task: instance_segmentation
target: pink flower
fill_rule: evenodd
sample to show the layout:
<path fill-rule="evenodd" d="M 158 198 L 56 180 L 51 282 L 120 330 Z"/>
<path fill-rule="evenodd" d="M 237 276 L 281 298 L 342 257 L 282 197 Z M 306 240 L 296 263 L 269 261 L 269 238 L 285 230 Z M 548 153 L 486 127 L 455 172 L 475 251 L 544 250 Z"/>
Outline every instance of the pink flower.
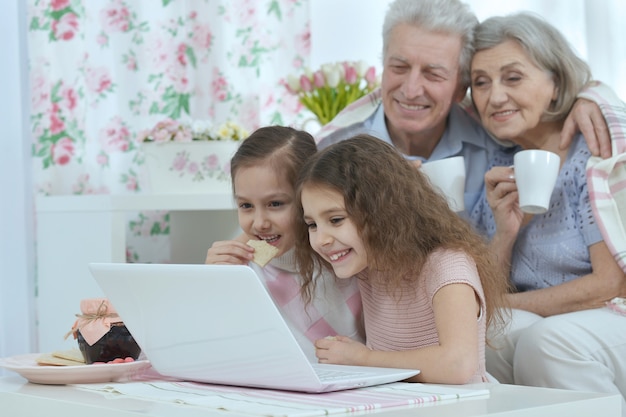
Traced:
<path fill-rule="evenodd" d="M 311 81 L 308 76 L 307 76 L 303 74 L 300 78 L 300 84 L 301 90 L 305 92 L 309 92 L 312 91 L 312 86 Z"/>
<path fill-rule="evenodd" d="M 128 175 L 126 185 L 126 189 L 130 191 L 134 191 L 137 190 L 138 187 L 137 180 L 135 177 L 129 176 Z"/>
<path fill-rule="evenodd" d="M 138 68 L 136 59 L 135 57 L 131 55 L 127 55 L 126 68 L 129 70 L 133 71 L 137 71 Z"/>
<path fill-rule="evenodd" d="M 140 136 L 144 133 L 141 131 L 136 140 L 144 140 L 149 137 L 156 142 L 164 142 L 172 140 L 181 141 L 191 141 L 191 132 L 177 121 L 169 118 L 160 121 L 150 130 L 147 132 L 147 136 Z"/>
<path fill-rule="evenodd" d="M 31 71 L 31 97 L 32 109 L 34 113 L 37 113 L 45 110 L 50 101 L 50 89 L 49 82 L 44 71 L 40 68 L 35 70 Z"/>
<path fill-rule="evenodd" d="M 192 162 L 188 165 L 187 170 L 189 174 L 195 175 L 199 170 L 199 166 L 197 162 Z"/>
<path fill-rule="evenodd" d="M 111 6 L 103 8 L 100 13 L 100 21 L 105 31 L 110 32 L 125 32 L 129 30 L 130 24 L 130 12 L 126 7 L 122 6 L 111 5 Z"/>
<path fill-rule="evenodd" d="M 171 132 L 170 132 L 166 130 L 158 130 L 154 132 L 153 131 L 152 135 L 152 139 L 156 142 L 165 142 L 170 140 L 171 136 Z"/>
<path fill-rule="evenodd" d="M 208 169 L 211 170 L 218 168 L 219 161 L 217 156 L 216 154 L 212 154 L 205 158 L 205 163 Z"/>
<path fill-rule="evenodd" d="M 225 101 L 228 96 L 228 84 L 225 78 L 221 75 L 217 69 L 214 69 L 214 79 L 211 84 L 211 88 L 212 98 L 217 101 Z"/>
<path fill-rule="evenodd" d="M 50 4 L 50 8 L 54 11 L 57 11 L 62 10 L 68 7 L 69 5 L 69 0 L 51 0 Z"/>
<path fill-rule="evenodd" d="M 101 33 L 96 37 L 96 41 L 100 46 L 104 46 L 108 45 L 109 39 L 107 35 L 103 33 Z"/>
<path fill-rule="evenodd" d="M 177 171 L 183 171 L 188 161 L 187 155 L 184 153 L 180 153 L 175 156 L 175 157 L 172 163 L 171 169 L 173 169 Z"/>
<path fill-rule="evenodd" d="M 166 71 L 166 75 L 171 82 L 172 86 L 177 93 L 187 93 L 189 90 L 189 79 L 186 68 L 180 65 L 176 65 Z M 183 53 L 182 59 L 186 62 L 186 57 Z"/>
<path fill-rule="evenodd" d="M 99 68 L 93 68 L 87 69 L 86 74 L 86 83 L 89 90 L 96 93 L 100 94 L 112 87 L 112 81 L 109 75 L 107 67 L 101 67 Z"/>
<path fill-rule="evenodd" d="M 295 47 L 297 54 L 303 56 L 307 56 L 310 54 L 311 46 L 311 36 L 308 22 L 306 27 L 302 33 L 296 36 L 295 43 Z"/>
<path fill-rule="evenodd" d="M 148 139 L 152 133 L 153 132 L 149 129 L 145 129 L 140 131 L 136 134 L 135 141 L 140 143 L 146 141 L 146 139 Z"/>
<path fill-rule="evenodd" d="M 185 66 L 187 65 L 187 59 L 186 55 L 187 45 L 183 43 L 182 43 L 178 45 L 177 50 L 177 61 L 178 61 L 180 65 Z"/>
<path fill-rule="evenodd" d="M 75 109 L 78 99 L 76 92 L 73 88 L 64 88 L 61 93 L 61 95 L 63 99 L 62 103 L 66 109 L 71 111 Z"/>
<path fill-rule="evenodd" d="M 364 77 L 367 82 L 369 86 L 371 86 L 375 85 L 377 81 L 376 78 L 376 69 L 374 66 L 370 66 L 372 67 L 369 67 Z"/>
<path fill-rule="evenodd" d="M 324 87 L 325 85 L 325 80 L 323 72 L 321 70 L 317 70 L 313 75 L 313 79 L 315 87 L 320 88 Z"/>
<path fill-rule="evenodd" d="M 129 149 L 130 141 L 130 133 L 127 127 L 123 123 L 120 117 L 115 117 L 109 122 L 105 128 L 100 131 L 99 139 L 103 150 L 108 153 L 115 152 L 124 152 Z"/>
<path fill-rule="evenodd" d="M 173 43 L 158 37 L 152 37 L 146 46 L 146 56 L 150 58 L 150 63 L 153 68 L 153 70 L 162 72 L 170 66 L 172 61 L 171 57 L 172 53 L 175 49 L 175 45 Z"/>
<path fill-rule="evenodd" d="M 193 31 L 192 42 L 195 47 L 199 49 L 203 49 L 207 50 L 211 47 L 213 36 L 208 26 L 199 24 L 194 26 Z"/>
<path fill-rule="evenodd" d="M 63 137 L 51 146 L 51 155 L 54 162 L 59 165 L 65 165 L 70 162 L 71 159 L 74 154 L 74 143 L 72 139 L 68 137 Z"/>
<path fill-rule="evenodd" d="M 194 139 L 193 138 L 192 132 L 188 129 L 179 129 L 175 134 L 173 138 L 173 141 L 178 142 L 190 142 Z"/>
<path fill-rule="evenodd" d="M 109 158 L 108 154 L 102 152 L 97 155 L 96 160 L 97 164 L 101 166 L 108 166 L 109 164 Z"/>
<path fill-rule="evenodd" d="M 78 29 L 78 20 L 77 16 L 73 13 L 66 13 L 58 20 L 54 20 L 52 23 L 52 31 L 56 39 L 61 40 L 71 40 L 74 36 Z"/>
<path fill-rule="evenodd" d="M 351 85 L 356 83 L 358 79 L 356 69 L 352 66 L 347 66 L 345 69 L 345 79 L 347 84 Z"/>
<path fill-rule="evenodd" d="M 64 122 L 62 121 L 58 115 L 58 113 L 52 113 L 50 116 L 50 132 L 53 136 L 63 131 L 65 128 Z"/>

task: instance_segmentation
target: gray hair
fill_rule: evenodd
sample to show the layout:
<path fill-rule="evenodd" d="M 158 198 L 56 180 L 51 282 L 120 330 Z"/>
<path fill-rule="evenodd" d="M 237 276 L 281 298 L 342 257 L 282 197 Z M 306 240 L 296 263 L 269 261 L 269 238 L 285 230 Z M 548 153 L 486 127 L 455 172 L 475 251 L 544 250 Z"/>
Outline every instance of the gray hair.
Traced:
<path fill-rule="evenodd" d="M 573 49 L 562 34 L 553 26 L 539 16 L 528 12 L 520 12 L 505 16 L 491 17 L 480 24 L 476 29 L 474 47 L 476 52 L 494 47 L 508 40 L 512 40 L 520 44 L 534 63 L 540 68 L 549 72 L 553 75 L 555 84 L 558 89 L 557 97 L 546 112 L 543 120 L 548 121 L 562 120 L 567 116 L 573 105 L 579 92 L 591 79 L 591 71 L 587 63 L 577 56 Z"/>
<path fill-rule="evenodd" d="M 464 86 L 469 86 L 469 69 L 473 52 L 473 33 L 478 21 L 468 5 L 458 0 L 395 0 L 389 6 L 383 25 L 383 59 L 386 57 L 390 35 L 393 29 L 400 24 L 406 24 L 430 31 L 461 36 L 462 43 L 461 52 L 459 59 L 459 71 Z"/>

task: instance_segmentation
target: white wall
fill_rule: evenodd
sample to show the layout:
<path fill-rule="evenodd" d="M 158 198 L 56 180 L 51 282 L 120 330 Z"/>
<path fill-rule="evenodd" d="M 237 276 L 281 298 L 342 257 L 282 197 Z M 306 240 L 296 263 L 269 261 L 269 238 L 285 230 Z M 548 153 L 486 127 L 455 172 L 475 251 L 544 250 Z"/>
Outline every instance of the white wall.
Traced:
<path fill-rule="evenodd" d="M 521 10 L 528 10 L 540 14 L 559 29 L 576 49 L 580 56 L 589 62 L 595 79 L 601 80 L 611 86 L 622 99 L 626 100 L 626 52 L 626 0 L 512 0 L 496 2 L 492 0 L 465 0 L 476 14 L 480 21 L 490 16 L 505 14 Z M 384 15 L 391 0 L 309 0 L 311 9 L 311 42 L 312 48 L 311 67 L 316 68 L 323 63 L 346 60 L 364 60 L 382 70 L 382 27 Z"/>
<path fill-rule="evenodd" d="M 352 61 L 365 60 L 368 64 L 373 65 L 382 71 L 382 27 L 385 13 L 391 0 L 309 0 L 311 9 L 311 65 L 313 69 L 318 68 L 322 63 L 348 60 Z"/>
<path fill-rule="evenodd" d="M 3 58 L 3 62 L 0 66 L 0 89 L 2 96 L 0 103 L 0 124 L 2 128 L 2 135 L 0 139 L 0 358 L 32 351 L 34 344 L 34 234 L 33 230 L 34 218 L 34 209 L 32 201 L 30 142 L 27 138 L 28 126 L 28 100 L 26 50 L 24 31 L 26 8 L 23 0 L 6 0 L 3 4 L 3 12 L 0 16 L 0 54 Z"/>

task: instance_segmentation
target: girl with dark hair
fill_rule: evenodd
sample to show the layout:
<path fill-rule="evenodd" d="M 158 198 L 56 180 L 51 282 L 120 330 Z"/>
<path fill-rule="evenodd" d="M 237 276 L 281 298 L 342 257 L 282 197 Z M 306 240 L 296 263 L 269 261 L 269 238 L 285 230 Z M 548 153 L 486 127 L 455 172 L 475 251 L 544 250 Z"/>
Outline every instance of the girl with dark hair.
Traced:
<path fill-rule="evenodd" d="M 306 305 L 300 295 L 302 279 L 295 264 L 294 252 L 295 238 L 295 183 L 300 169 L 308 159 L 317 152 L 313 137 L 306 132 L 283 126 L 270 126 L 257 129 L 242 144 L 231 161 L 231 173 L 239 223 L 244 233 L 235 240 L 215 242 L 208 251 L 205 264 L 247 264 L 253 268 L 262 280 L 301 346 L 311 359 L 315 359 L 312 342 L 320 338 L 347 333 L 358 339 L 363 339 L 360 297 L 356 280 L 338 280 L 328 271 L 313 271 L 311 278 L 317 285 L 315 293 L 311 295 L 311 302 Z M 252 262 L 255 249 L 246 244 L 250 239 L 263 240 L 278 249 L 277 255 L 264 268 Z"/>

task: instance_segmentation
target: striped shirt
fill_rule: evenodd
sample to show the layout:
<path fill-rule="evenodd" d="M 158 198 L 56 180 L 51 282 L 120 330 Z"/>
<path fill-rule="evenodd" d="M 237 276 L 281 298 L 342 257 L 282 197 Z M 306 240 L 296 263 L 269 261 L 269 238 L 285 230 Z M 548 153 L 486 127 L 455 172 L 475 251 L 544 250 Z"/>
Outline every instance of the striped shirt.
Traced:
<path fill-rule="evenodd" d="M 361 276 L 360 285 L 367 339 L 366 345 L 372 350 L 391 351 L 412 350 L 439 344 L 439 339 L 436 327 L 433 306 L 433 299 L 438 290 L 446 285 L 461 283 L 471 286 L 479 297 L 481 305 L 481 312 L 485 311 L 485 301 L 481 282 L 473 259 L 461 251 L 438 249 L 431 254 L 424 266 L 420 275 L 413 280 L 414 284 L 400 289 L 403 297 L 395 297 L 389 294 L 384 287 L 371 285 L 366 276 Z M 468 383 L 486 382 L 485 355 L 486 320 L 483 313 L 478 318 L 478 349 L 479 369 Z"/>

